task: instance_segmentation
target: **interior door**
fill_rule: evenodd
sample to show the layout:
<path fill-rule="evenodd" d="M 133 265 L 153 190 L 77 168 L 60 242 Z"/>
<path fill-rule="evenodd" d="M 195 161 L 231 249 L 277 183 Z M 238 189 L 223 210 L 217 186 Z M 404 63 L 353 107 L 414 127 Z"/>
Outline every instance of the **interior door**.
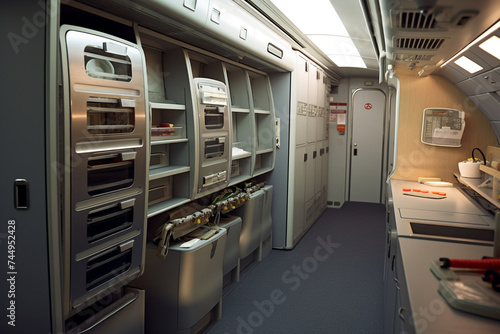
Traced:
<path fill-rule="evenodd" d="M 383 178 L 383 158 L 384 126 L 386 103 L 386 97 L 384 92 L 378 89 L 358 89 L 353 94 L 352 101 L 352 133 L 350 162 L 349 201 L 353 201 L 377 203 L 381 203 L 381 194 Z"/>

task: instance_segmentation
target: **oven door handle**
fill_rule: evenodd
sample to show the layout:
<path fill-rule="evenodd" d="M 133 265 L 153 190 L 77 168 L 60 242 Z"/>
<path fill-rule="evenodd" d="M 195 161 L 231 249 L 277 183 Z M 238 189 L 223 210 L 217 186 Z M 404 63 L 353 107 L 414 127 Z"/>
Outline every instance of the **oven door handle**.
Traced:
<path fill-rule="evenodd" d="M 122 161 L 133 160 L 135 160 L 137 155 L 137 152 L 122 152 L 121 154 L 120 152 L 120 156 L 122 160 Z"/>
<path fill-rule="evenodd" d="M 135 240 L 131 240 L 119 245 L 119 249 L 120 253 L 122 253 L 129 249 L 133 247 L 134 243 Z"/>
<path fill-rule="evenodd" d="M 122 209 L 123 210 L 134 206 L 135 204 L 136 199 L 135 198 L 131 198 L 133 199 L 126 200 L 119 203 L 120 205 L 120 209 Z"/>
<path fill-rule="evenodd" d="M 106 53 L 107 52 L 119 55 L 126 56 L 127 54 L 127 47 L 124 45 L 118 44 L 111 42 L 103 42 L 103 49 Z"/>

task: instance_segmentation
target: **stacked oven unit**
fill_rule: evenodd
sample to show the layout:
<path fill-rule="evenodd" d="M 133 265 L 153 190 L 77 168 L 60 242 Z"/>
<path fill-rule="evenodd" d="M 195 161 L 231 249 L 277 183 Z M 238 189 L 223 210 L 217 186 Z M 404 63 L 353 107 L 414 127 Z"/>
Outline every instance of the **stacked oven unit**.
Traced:
<path fill-rule="evenodd" d="M 66 319 L 77 316 L 85 308 L 111 294 L 120 299 L 122 289 L 128 282 L 142 274 L 144 264 L 147 180 L 146 180 L 149 149 L 147 126 L 149 119 L 146 109 L 144 58 L 142 50 L 135 44 L 103 33 L 72 26 L 61 26 L 61 44 L 63 84 L 63 110 L 64 136 L 62 152 L 65 166 L 63 185 L 66 196 L 62 199 L 64 203 L 64 303 Z"/>
<path fill-rule="evenodd" d="M 195 107 L 198 113 L 199 145 L 199 155 L 197 183 L 195 198 L 201 197 L 222 189 L 228 186 L 229 182 L 231 166 L 231 147 L 232 143 L 230 126 L 231 124 L 231 116 L 229 94 L 224 83 L 212 79 L 204 78 L 194 78 L 194 91 L 196 102 Z"/>

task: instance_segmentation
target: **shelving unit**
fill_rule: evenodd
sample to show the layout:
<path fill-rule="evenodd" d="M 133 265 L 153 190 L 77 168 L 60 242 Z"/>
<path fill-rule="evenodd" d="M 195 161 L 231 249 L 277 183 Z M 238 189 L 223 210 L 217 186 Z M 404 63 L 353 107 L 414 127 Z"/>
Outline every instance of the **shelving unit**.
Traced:
<path fill-rule="evenodd" d="M 253 176 L 257 176 L 272 170 L 275 162 L 275 119 L 274 108 L 269 79 L 267 76 L 248 71 L 251 93 L 251 105 L 253 112 L 253 120 L 255 124 L 255 159 Z"/>
<path fill-rule="evenodd" d="M 151 147 L 149 177 L 149 198 L 148 217 L 164 212 L 176 206 L 190 201 L 189 182 L 189 174 L 191 170 L 189 158 L 189 140 L 186 135 L 186 113 L 186 106 L 181 104 L 150 102 L 150 111 L 152 122 L 152 126 L 157 126 L 163 123 L 173 124 L 173 127 L 167 127 L 163 129 L 176 129 L 175 131 L 164 136 L 160 136 L 156 137 L 151 134 Z"/>
<path fill-rule="evenodd" d="M 146 65 L 148 72 L 148 87 L 151 134 L 150 149 L 149 180 L 148 218 L 152 217 L 189 202 L 193 197 L 194 181 L 195 142 L 196 142 L 193 105 L 190 80 L 192 74 L 186 51 L 164 36 L 140 27 L 141 38 L 146 59 Z"/>
<path fill-rule="evenodd" d="M 224 64 L 224 70 L 226 79 L 226 83 L 229 88 L 230 93 L 232 117 L 232 163 L 230 185 L 234 185 L 249 179 L 252 177 L 254 161 L 253 157 L 255 144 L 253 135 L 255 126 L 253 120 L 250 104 L 250 92 L 248 76 L 245 69 L 228 64 Z"/>
<path fill-rule="evenodd" d="M 466 178 L 460 177 L 459 181 L 471 188 L 492 204 L 497 208 L 500 209 L 500 201 L 499 197 L 500 193 L 500 171 L 488 166 L 480 165 L 480 170 L 493 178 L 493 188 L 482 187 L 478 187 L 484 182 L 484 178 L 476 178 L 478 179 Z M 486 156 L 487 161 L 500 161 L 500 148 L 488 146 Z"/>
<path fill-rule="evenodd" d="M 148 90 L 152 130 L 149 178 L 149 199 L 148 218 L 172 209 L 196 198 L 197 190 L 195 177 L 200 177 L 200 167 L 196 165 L 201 151 L 199 147 L 200 134 L 194 89 L 194 79 L 199 78 L 210 79 L 225 83 L 230 96 L 230 126 L 229 134 L 231 149 L 231 172 L 229 178 L 229 185 L 234 185 L 273 170 L 275 162 L 275 115 L 269 78 L 266 74 L 232 62 L 227 62 L 219 56 L 193 49 L 185 49 L 174 40 L 140 26 L 139 31 L 146 58 L 146 66 L 148 70 Z"/>

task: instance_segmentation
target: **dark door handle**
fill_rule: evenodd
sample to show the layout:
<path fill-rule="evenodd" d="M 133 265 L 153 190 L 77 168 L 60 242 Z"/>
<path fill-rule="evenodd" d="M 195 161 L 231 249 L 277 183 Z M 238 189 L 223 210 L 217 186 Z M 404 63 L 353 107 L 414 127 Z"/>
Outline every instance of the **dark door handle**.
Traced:
<path fill-rule="evenodd" d="M 14 205 L 16 209 L 28 209 L 29 207 L 29 185 L 27 180 L 23 179 L 16 179 L 14 182 Z"/>
<path fill-rule="evenodd" d="M 356 156 L 357 156 L 357 148 L 354 148 L 353 155 Z"/>

